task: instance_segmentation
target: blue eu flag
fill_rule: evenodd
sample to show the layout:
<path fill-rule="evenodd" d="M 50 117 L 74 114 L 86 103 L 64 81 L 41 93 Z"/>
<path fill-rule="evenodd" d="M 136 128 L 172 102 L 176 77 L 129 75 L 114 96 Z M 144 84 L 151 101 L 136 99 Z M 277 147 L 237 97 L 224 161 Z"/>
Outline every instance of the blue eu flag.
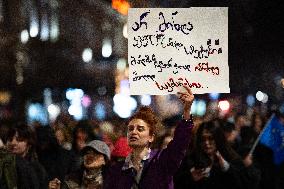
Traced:
<path fill-rule="evenodd" d="M 259 142 L 273 150 L 274 156 L 274 163 L 277 165 L 281 164 L 284 160 L 284 125 L 280 121 L 275 115 L 273 115 L 268 123 L 267 122 L 266 127 L 265 127 Z"/>

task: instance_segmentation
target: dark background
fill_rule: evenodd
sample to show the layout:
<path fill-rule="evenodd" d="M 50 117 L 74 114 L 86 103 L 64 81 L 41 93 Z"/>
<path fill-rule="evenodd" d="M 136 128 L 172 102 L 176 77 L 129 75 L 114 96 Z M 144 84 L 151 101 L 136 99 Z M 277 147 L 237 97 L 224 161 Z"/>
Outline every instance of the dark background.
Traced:
<path fill-rule="evenodd" d="M 127 21 L 127 17 L 121 15 L 111 8 L 111 0 L 57 0 L 57 8 L 53 7 L 52 1 L 44 0 L 1 0 L 2 9 L 0 23 L 0 90 L 9 90 L 15 97 L 14 102 L 17 108 L 28 99 L 40 100 L 43 89 L 47 87 L 57 90 L 59 95 L 67 87 L 79 87 L 90 93 L 95 93 L 96 89 L 106 85 L 109 97 L 114 95 L 114 73 L 116 60 L 121 57 L 127 58 L 127 39 L 116 36 L 123 34 L 116 28 L 122 28 L 123 24 Z M 187 1 L 183 0 L 139 1 L 129 1 L 131 7 L 175 7 L 179 8 L 198 7 L 229 7 L 229 58 L 230 80 L 231 95 L 240 95 L 244 98 L 249 94 L 254 94 L 259 90 L 266 92 L 269 96 L 270 102 L 277 103 L 283 102 L 283 89 L 280 84 L 280 79 L 284 77 L 284 7 L 282 1 L 278 0 L 267 1 L 263 0 L 224 1 L 220 0 L 216 1 L 200 0 Z M 19 37 L 21 31 L 29 27 L 29 9 L 37 9 L 39 16 L 45 13 L 50 16 L 55 12 L 58 16 L 60 32 L 57 42 L 47 41 L 43 42 L 38 37 L 29 39 L 28 44 L 21 44 Z M 113 55 L 106 59 L 101 56 L 101 41 L 106 35 L 114 39 Z M 82 50 L 87 47 L 92 47 L 94 54 L 94 61 L 88 65 L 84 64 L 81 57 Z M 17 83 L 17 70 L 19 66 L 24 79 L 22 83 Z M 20 51 L 23 63 L 19 64 L 17 55 Z M 31 1 L 35 7 L 29 6 Z"/>

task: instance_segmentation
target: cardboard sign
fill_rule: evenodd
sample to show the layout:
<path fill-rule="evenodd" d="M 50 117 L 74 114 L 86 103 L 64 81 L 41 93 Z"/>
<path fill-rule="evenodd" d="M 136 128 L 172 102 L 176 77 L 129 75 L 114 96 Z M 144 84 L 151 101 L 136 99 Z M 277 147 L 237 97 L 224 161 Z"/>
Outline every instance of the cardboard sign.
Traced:
<path fill-rule="evenodd" d="M 228 8 L 224 7 L 194 7 L 192 8 L 130 8 L 128 14 L 128 57 L 129 71 L 130 93 L 133 95 L 141 95 L 145 94 L 156 95 L 163 95 L 175 93 L 183 88 L 183 84 L 191 87 L 193 93 L 197 94 L 217 92 L 220 93 L 230 93 L 229 84 L 228 49 Z"/>

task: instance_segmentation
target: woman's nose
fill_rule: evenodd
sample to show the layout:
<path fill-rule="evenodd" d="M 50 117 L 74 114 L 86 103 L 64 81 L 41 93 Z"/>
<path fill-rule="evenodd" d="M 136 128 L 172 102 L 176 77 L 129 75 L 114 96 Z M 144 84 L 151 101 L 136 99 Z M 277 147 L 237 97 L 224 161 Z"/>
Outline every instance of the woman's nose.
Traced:
<path fill-rule="evenodd" d="M 137 133 L 137 129 L 135 127 L 131 132 L 132 134 L 136 134 Z"/>

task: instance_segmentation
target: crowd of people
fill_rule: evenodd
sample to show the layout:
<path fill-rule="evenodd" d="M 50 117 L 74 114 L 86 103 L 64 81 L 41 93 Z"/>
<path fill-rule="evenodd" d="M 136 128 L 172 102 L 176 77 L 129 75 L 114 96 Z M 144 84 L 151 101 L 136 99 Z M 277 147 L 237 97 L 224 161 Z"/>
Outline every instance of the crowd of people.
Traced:
<path fill-rule="evenodd" d="M 147 106 L 140 107 L 125 123 L 115 120 L 100 123 L 92 120 L 77 121 L 66 115 L 59 116 L 55 122 L 47 126 L 43 126 L 37 123 L 30 125 L 5 121 L 0 122 L 0 189 L 7 189 L 116 189 L 149 189 L 153 188 L 174 189 L 205 189 L 209 188 L 256 189 L 283 189 L 284 183 L 284 162 L 276 166 L 273 161 L 273 151 L 259 142 L 252 153 L 251 148 L 267 121 L 267 117 L 256 113 L 246 122 L 247 116 L 243 114 L 237 114 L 234 118 L 234 123 L 224 119 L 216 118 L 208 120 L 194 118 L 190 113 L 191 107 L 194 97 L 189 88 L 185 87 L 186 91 L 177 93 L 183 106 L 183 115 L 160 120 L 151 107 Z M 284 115 L 278 114 L 279 118 L 284 120 Z"/>

